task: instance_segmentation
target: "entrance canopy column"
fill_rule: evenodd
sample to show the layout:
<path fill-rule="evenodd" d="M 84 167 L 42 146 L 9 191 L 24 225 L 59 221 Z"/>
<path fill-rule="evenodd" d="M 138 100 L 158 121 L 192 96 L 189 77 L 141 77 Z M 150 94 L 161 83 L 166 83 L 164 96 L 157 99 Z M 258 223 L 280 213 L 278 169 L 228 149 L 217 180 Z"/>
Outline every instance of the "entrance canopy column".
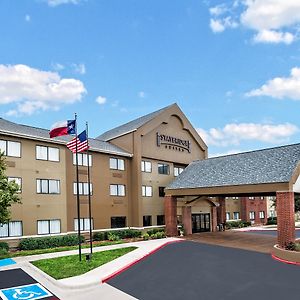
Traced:
<path fill-rule="evenodd" d="M 192 234 L 192 219 L 191 210 L 191 206 L 183 206 L 182 209 L 182 222 L 184 227 L 185 235 L 189 235 Z"/>
<path fill-rule="evenodd" d="M 169 236 L 176 236 L 178 235 L 177 224 L 177 198 L 172 196 L 165 196 L 164 199 L 165 220 L 165 225 L 166 235 Z"/>
<path fill-rule="evenodd" d="M 225 197 L 221 196 L 218 197 L 219 202 L 219 206 L 217 208 L 217 223 L 220 224 L 224 224 L 226 221 L 226 212 Z"/>
<path fill-rule="evenodd" d="M 282 192 L 276 192 L 276 198 L 277 220 L 277 227 L 278 241 L 278 245 L 283 248 L 288 244 L 295 241 L 295 230 L 294 207 L 294 192 L 288 191 Z"/>

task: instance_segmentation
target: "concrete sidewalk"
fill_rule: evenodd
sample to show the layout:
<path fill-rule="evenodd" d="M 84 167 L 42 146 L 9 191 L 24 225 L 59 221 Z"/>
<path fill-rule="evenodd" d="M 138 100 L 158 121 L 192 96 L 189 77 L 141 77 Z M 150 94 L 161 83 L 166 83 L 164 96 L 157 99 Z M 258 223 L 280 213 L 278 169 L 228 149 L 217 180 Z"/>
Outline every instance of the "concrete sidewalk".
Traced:
<path fill-rule="evenodd" d="M 0 268 L 0 271 L 10 269 L 21 268 L 31 276 L 63 300 L 68 299 L 96 299 L 100 297 L 103 299 L 136 299 L 106 284 L 102 284 L 106 279 L 123 270 L 164 246 L 170 243 L 181 241 L 183 239 L 173 238 L 165 238 L 163 239 L 135 242 L 93 248 L 93 252 L 96 252 L 133 246 L 137 247 L 137 249 L 82 275 L 64 279 L 56 280 L 31 264 L 30 261 L 78 254 L 78 250 L 60 252 L 14 258 L 16 264 L 3 267 Z M 85 259 L 84 254 L 89 253 L 89 249 L 82 249 L 83 259 Z"/>

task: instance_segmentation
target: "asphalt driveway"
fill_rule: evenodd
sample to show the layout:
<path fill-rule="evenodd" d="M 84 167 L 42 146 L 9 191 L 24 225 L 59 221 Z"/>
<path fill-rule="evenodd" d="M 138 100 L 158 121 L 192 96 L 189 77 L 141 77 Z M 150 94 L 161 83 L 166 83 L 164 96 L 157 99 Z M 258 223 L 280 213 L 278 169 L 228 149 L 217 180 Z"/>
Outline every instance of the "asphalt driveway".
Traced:
<path fill-rule="evenodd" d="M 109 284 L 141 300 L 170 299 L 183 299 L 224 300 L 241 299 L 245 300 L 262 299 L 282 300 L 287 297 L 298 300 L 300 292 L 299 280 L 300 276 L 300 266 L 288 265 L 273 260 L 269 254 L 211 245 L 188 241 L 168 245 L 129 269 L 108 281 Z"/>

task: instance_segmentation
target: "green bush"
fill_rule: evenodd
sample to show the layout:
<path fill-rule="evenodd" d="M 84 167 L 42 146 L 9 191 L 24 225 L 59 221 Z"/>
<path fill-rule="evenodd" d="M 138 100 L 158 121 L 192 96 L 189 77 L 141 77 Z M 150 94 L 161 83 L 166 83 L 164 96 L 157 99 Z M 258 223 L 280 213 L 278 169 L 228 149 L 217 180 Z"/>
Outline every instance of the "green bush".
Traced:
<path fill-rule="evenodd" d="M 146 233 L 142 235 L 143 240 L 149 240 L 150 238 L 149 234 L 147 233 Z"/>
<path fill-rule="evenodd" d="M 119 241 L 121 239 L 119 235 L 118 235 L 114 232 L 108 232 L 108 240 L 113 241 Z"/>
<path fill-rule="evenodd" d="M 285 247 L 286 250 L 295 251 L 296 249 L 296 244 L 293 242 L 289 242 Z"/>
<path fill-rule="evenodd" d="M 8 243 L 4 242 L 0 242 L 0 250 L 3 250 L 1 249 L 6 250 L 7 253 L 9 251 L 9 247 Z"/>
<path fill-rule="evenodd" d="M 151 239 L 158 239 L 165 238 L 166 237 L 165 232 L 160 231 L 155 233 L 151 235 L 150 234 Z"/>
<path fill-rule="evenodd" d="M 107 232 L 103 232 L 105 231 L 101 232 L 97 232 L 93 234 L 93 240 L 96 241 L 103 241 L 108 239 L 107 234 Z"/>
<path fill-rule="evenodd" d="M 230 221 L 226 222 L 226 228 L 228 229 L 237 228 L 241 228 L 251 226 L 251 222 L 244 221 L 238 220 L 236 221 Z"/>
<path fill-rule="evenodd" d="M 155 229 L 151 229 L 146 232 L 148 233 L 150 237 L 155 234 L 159 232 L 163 232 L 166 230 L 163 228 L 153 228 Z"/>
<path fill-rule="evenodd" d="M 5 248 L 0 248 L 0 259 L 6 258 L 9 257 L 8 252 L 9 251 Z"/>
<path fill-rule="evenodd" d="M 33 238 L 29 238 L 21 240 L 19 246 L 20 250 L 29 250 L 42 249 L 53 248 L 63 246 L 70 246 L 77 245 L 78 243 L 78 236 L 76 235 L 66 235 L 62 236 L 48 237 Z M 82 244 L 85 240 L 83 236 L 80 237 Z"/>
<path fill-rule="evenodd" d="M 268 217 L 267 219 L 267 223 L 265 224 L 270 225 L 277 225 L 277 217 Z"/>

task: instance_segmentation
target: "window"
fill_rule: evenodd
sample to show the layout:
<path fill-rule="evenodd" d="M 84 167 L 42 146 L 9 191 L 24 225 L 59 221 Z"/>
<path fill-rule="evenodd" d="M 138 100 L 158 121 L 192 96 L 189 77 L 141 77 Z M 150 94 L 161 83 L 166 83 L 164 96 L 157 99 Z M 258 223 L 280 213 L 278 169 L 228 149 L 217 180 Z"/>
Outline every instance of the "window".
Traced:
<path fill-rule="evenodd" d="M 152 171 L 152 163 L 148 161 L 141 161 L 141 171 L 144 172 L 151 173 Z"/>
<path fill-rule="evenodd" d="M 23 229 L 22 228 L 22 221 L 11 221 L 7 224 L 1 224 L 0 222 L 0 237 L 7 237 L 22 236 Z"/>
<path fill-rule="evenodd" d="M 125 170 L 125 163 L 124 159 L 112 158 L 110 158 L 110 169 L 119 170 Z"/>
<path fill-rule="evenodd" d="M 230 212 L 226 212 L 226 220 L 230 220 Z"/>
<path fill-rule="evenodd" d="M 168 164 L 158 163 L 158 172 L 159 174 L 163 174 L 168 175 L 169 173 L 169 166 Z"/>
<path fill-rule="evenodd" d="M 165 216 L 163 215 L 157 215 L 157 225 L 165 225 Z"/>
<path fill-rule="evenodd" d="M 78 166 L 88 166 L 89 163 L 89 166 L 92 166 L 92 155 L 87 156 L 87 154 L 83 153 L 78 153 Z M 76 154 L 73 154 L 73 165 L 76 165 Z"/>
<path fill-rule="evenodd" d="M 265 217 L 265 212 L 264 211 L 260 211 L 259 213 L 259 217 L 260 219 L 264 219 Z"/>
<path fill-rule="evenodd" d="M 152 216 L 148 215 L 144 216 L 143 217 L 143 227 L 150 226 L 152 225 Z"/>
<path fill-rule="evenodd" d="M 240 198 L 238 197 L 232 197 L 233 200 L 238 200 Z"/>
<path fill-rule="evenodd" d="M 143 184 L 142 189 L 142 196 L 145 197 L 152 197 L 152 186 L 144 186 Z"/>
<path fill-rule="evenodd" d="M 36 148 L 36 159 L 39 160 L 45 160 L 58 162 L 59 160 L 59 148 L 48 147 L 46 146 L 41 146 L 37 145 Z"/>
<path fill-rule="evenodd" d="M 256 197 L 250 197 L 247 199 L 252 200 L 256 199 L 254 198 Z"/>
<path fill-rule="evenodd" d="M 120 216 L 118 217 L 111 217 L 111 228 L 122 228 L 126 227 L 126 217 L 124 216 Z"/>
<path fill-rule="evenodd" d="M 239 212 L 233 212 L 233 219 L 236 220 L 240 219 Z"/>
<path fill-rule="evenodd" d="M 58 219 L 55 219 L 51 220 L 41 220 L 37 221 L 38 229 L 38 234 L 42 235 L 43 234 L 53 234 L 60 233 L 61 231 L 61 221 Z"/>
<path fill-rule="evenodd" d="M 14 157 L 21 157 L 21 143 L 19 142 L 8 141 L 4 140 L 0 140 L 0 148 L 1 152 L 4 152 L 4 155 Z"/>
<path fill-rule="evenodd" d="M 164 197 L 165 195 L 165 190 L 164 192 L 165 188 L 166 187 L 159 187 L 159 197 Z"/>
<path fill-rule="evenodd" d="M 45 179 L 38 179 L 36 180 L 37 184 L 37 193 L 40 194 L 59 194 L 60 192 L 60 182 L 59 180 Z"/>
<path fill-rule="evenodd" d="M 110 187 L 110 195 L 113 196 L 125 196 L 125 185 L 117 184 L 111 184 Z"/>
<path fill-rule="evenodd" d="M 255 218 L 255 212 L 254 211 L 250 211 L 249 214 L 249 216 L 250 220 L 254 220 Z"/>
<path fill-rule="evenodd" d="M 93 231 L 93 217 L 92 219 L 88 218 L 80 218 L 80 230 L 82 231 L 86 231 L 90 230 L 90 221 L 91 219 L 91 224 L 92 228 L 91 228 Z M 74 230 L 77 231 L 78 229 L 78 218 L 75 218 L 74 221 Z"/>
<path fill-rule="evenodd" d="M 18 192 L 21 193 L 22 187 L 22 178 L 18 177 L 8 177 L 8 182 L 12 182 L 13 180 L 17 185 L 18 183 L 19 188 Z"/>
<path fill-rule="evenodd" d="M 181 173 L 182 173 L 184 169 L 185 168 L 181 167 L 174 166 L 174 176 L 176 177 Z"/>
<path fill-rule="evenodd" d="M 79 187 L 79 195 L 87 195 L 89 194 L 88 187 L 88 183 L 86 182 L 80 182 L 78 183 Z M 73 182 L 73 194 L 76 195 L 77 195 L 77 186 L 76 182 Z M 93 187 L 91 182 L 90 184 L 90 192 L 92 196 L 93 193 Z"/>

